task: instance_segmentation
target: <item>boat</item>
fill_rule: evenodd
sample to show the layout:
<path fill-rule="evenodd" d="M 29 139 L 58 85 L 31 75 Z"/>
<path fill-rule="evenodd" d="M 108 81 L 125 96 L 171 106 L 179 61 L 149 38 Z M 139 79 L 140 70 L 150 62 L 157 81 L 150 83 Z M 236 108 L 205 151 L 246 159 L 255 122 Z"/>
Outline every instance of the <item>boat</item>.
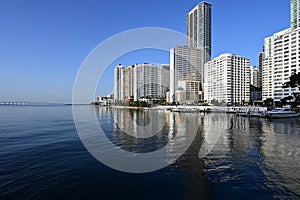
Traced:
<path fill-rule="evenodd" d="M 238 116 L 245 117 L 250 117 L 250 114 L 247 112 L 239 112 L 235 114 Z"/>
<path fill-rule="evenodd" d="M 270 118 L 288 118 L 299 117 L 300 115 L 300 113 L 298 113 L 295 111 L 291 110 L 291 108 L 289 107 L 284 107 L 282 108 L 274 108 L 273 110 L 266 112 L 266 116 Z"/>
<path fill-rule="evenodd" d="M 175 108 L 170 111 L 174 112 L 187 113 L 196 113 L 200 112 L 196 109 L 184 108 Z"/>
<path fill-rule="evenodd" d="M 249 111 L 247 112 L 242 112 L 236 113 L 237 116 L 246 117 L 253 117 L 260 118 L 264 118 L 266 117 L 266 113 L 262 111 Z"/>
<path fill-rule="evenodd" d="M 236 112 L 237 117 L 238 116 L 247 117 L 250 117 L 250 110 L 242 110 L 244 111 Z"/>
<path fill-rule="evenodd" d="M 250 117 L 265 118 L 266 116 L 266 112 L 264 111 L 257 111 L 255 112 L 250 112 Z"/>

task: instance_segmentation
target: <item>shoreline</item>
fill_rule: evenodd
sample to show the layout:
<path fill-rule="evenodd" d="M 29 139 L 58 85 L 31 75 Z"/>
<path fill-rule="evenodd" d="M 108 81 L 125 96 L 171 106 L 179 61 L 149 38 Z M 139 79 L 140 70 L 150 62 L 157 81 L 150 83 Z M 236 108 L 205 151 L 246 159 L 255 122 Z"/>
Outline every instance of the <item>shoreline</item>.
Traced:
<path fill-rule="evenodd" d="M 141 107 L 121 106 L 117 106 L 111 105 L 110 107 L 114 108 L 123 109 L 127 109 L 144 110 L 148 110 L 150 109 L 155 110 L 159 110 L 180 111 L 208 112 L 217 112 L 234 113 L 253 112 L 267 112 L 267 107 L 246 106 L 238 106 L 234 107 L 234 106 L 229 107 L 221 106 L 165 106 L 145 107 Z"/>

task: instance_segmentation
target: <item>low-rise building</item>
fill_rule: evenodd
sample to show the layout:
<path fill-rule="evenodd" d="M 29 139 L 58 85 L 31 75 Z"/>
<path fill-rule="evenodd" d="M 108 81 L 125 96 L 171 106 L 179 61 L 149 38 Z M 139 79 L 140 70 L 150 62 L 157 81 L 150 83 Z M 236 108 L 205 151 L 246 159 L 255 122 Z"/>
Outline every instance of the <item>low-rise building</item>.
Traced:
<path fill-rule="evenodd" d="M 96 99 L 96 103 L 98 103 L 98 104 L 103 106 L 107 106 L 111 105 L 111 104 L 113 101 L 113 95 L 108 95 L 105 97 L 101 96 L 97 96 Z"/>

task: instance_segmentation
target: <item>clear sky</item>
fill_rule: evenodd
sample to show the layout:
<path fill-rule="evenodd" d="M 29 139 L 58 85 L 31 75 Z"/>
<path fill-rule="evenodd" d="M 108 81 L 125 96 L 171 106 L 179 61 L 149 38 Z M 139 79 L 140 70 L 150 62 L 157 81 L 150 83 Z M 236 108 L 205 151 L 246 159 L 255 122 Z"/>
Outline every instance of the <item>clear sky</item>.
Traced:
<path fill-rule="evenodd" d="M 73 84 L 78 70 L 81 64 L 90 51 L 103 41 L 114 34 L 134 28 L 147 27 L 160 27 L 172 29 L 184 33 L 186 32 L 185 17 L 186 13 L 201 1 L 193 0 L 101 0 L 94 1 L 85 0 L 0 0 L 0 101 L 6 100 L 21 101 L 71 102 Z M 290 26 L 290 0 L 210 0 L 213 6 L 212 27 L 212 40 L 213 58 L 224 52 L 234 53 L 249 58 L 253 66 L 258 64 L 258 53 L 262 50 L 264 38 Z M 169 57 L 167 53 L 157 52 L 160 56 L 154 56 L 153 52 L 143 51 L 125 55 L 112 63 L 114 64 L 121 63 L 125 65 L 148 62 L 161 63 L 169 63 Z M 106 95 L 113 91 L 113 66 L 110 66 L 100 83 L 97 91 L 97 95 Z"/>

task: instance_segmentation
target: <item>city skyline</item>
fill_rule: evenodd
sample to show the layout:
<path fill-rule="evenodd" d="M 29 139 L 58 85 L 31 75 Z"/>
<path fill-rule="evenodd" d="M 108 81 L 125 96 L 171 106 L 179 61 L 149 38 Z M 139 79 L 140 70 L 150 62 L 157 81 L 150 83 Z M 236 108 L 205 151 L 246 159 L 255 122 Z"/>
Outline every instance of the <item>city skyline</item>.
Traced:
<path fill-rule="evenodd" d="M 3 94 L 3 100 L 18 100 L 64 102 L 71 102 L 71 97 L 74 79 L 82 61 L 95 46 L 112 35 L 133 28 L 152 26 L 170 28 L 185 34 L 185 14 L 202 1 L 194 1 L 176 2 L 166 1 L 157 6 L 153 3 L 136 1 L 131 1 L 125 4 L 131 9 L 125 9 L 124 2 L 97 2 L 91 1 L 87 3 L 79 2 L 68 4 L 53 2 L 47 2 L 29 1 L 25 3 L 20 1 L 2 2 L 0 24 L 2 25 L 1 50 L 1 90 Z M 212 58 L 227 52 L 232 52 L 250 59 L 252 65 L 258 65 L 258 53 L 262 50 L 264 38 L 278 31 L 289 27 L 291 21 L 289 16 L 290 2 L 278 2 L 275 6 L 270 0 L 262 1 L 241 2 L 236 0 L 222 2 L 216 1 L 208 1 L 213 5 L 212 20 Z M 122 57 L 112 63 L 112 69 L 108 69 L 107 74 L 100 83 L 101 88 L 97 90 L 97 95 L 105 95 L 113 92 L 113 68 L 118 63 L 125 65 L 148 62 L 161 64 L 168 63 L 169 56 L 167 52 L 154 58 L 152 51 L 136 52 Z M 133 14 L 132 10 L 146 11 L 150 11 L 145 16 Z M 55 7 L 55 13 L 52 12 Z"/>

